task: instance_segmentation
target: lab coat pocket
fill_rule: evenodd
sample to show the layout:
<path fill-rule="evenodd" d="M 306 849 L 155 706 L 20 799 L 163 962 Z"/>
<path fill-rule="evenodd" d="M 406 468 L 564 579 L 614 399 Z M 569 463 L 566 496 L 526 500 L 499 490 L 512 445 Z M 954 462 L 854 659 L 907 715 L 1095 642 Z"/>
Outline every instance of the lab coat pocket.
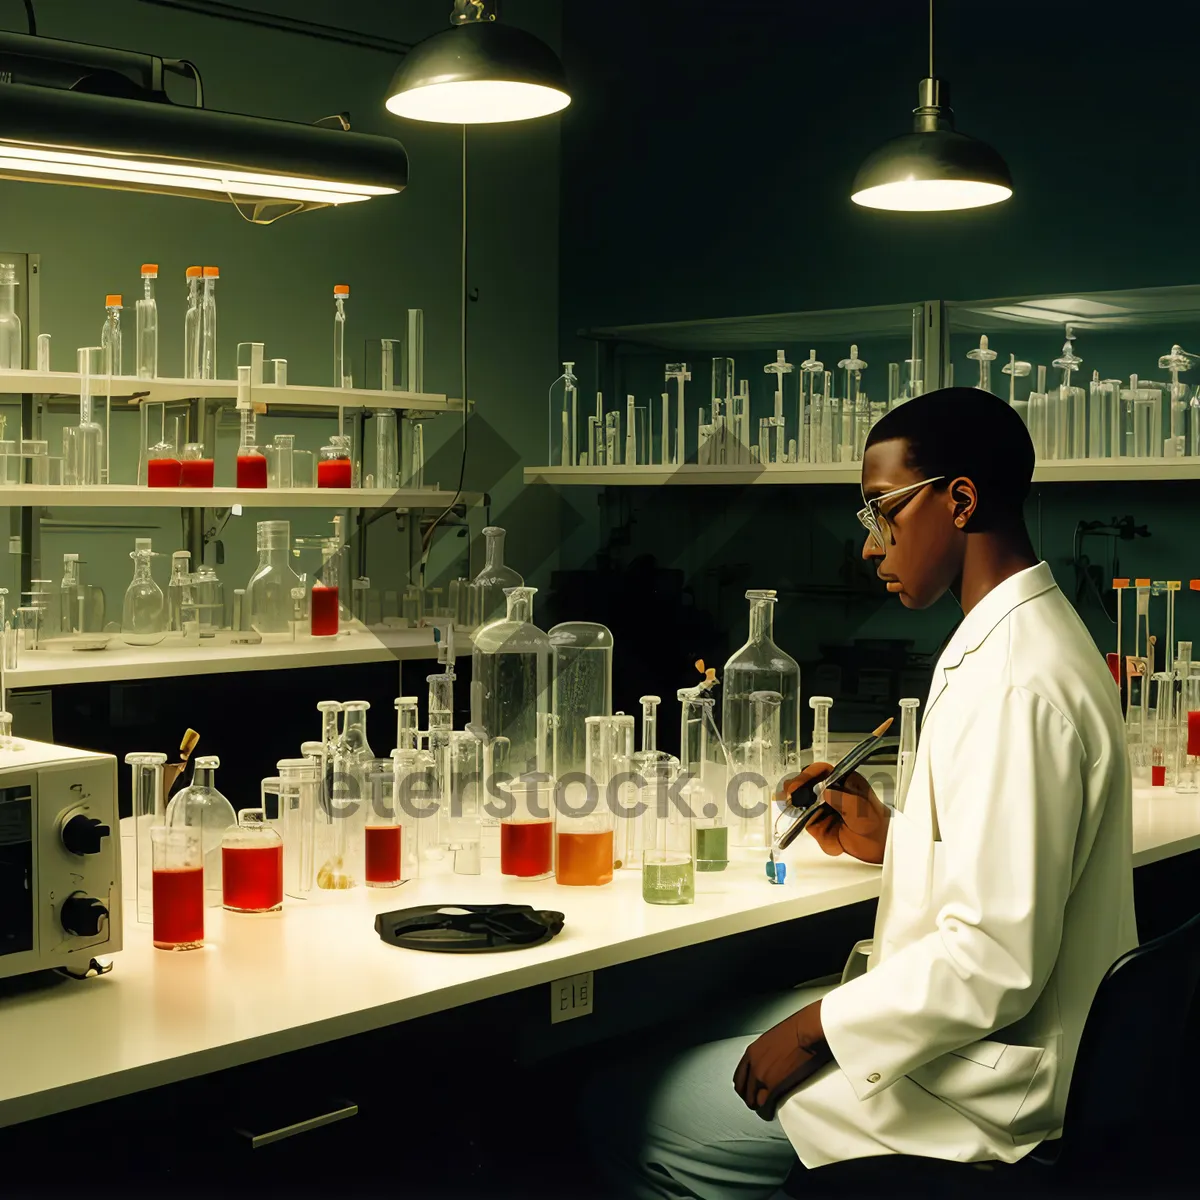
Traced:
<path fill-rule="evenodd" d="M 889 855 L 890 891 L 892 902 L 908 910 L 923 912 L 930 898 L 933 868 L 933 843 L 930 830 L 903 812 L 893 812 L 889 832 Z"/>
<path fill-rule="evenodd" d="M 1043 1048 L 1008 1044 L 986 1040 L 982 1040 L 943 1056 L 909 1073 L 909 1079 L 969 1118 L 1006 1130 L 1017 1117 L 1045 1052 Z"/>

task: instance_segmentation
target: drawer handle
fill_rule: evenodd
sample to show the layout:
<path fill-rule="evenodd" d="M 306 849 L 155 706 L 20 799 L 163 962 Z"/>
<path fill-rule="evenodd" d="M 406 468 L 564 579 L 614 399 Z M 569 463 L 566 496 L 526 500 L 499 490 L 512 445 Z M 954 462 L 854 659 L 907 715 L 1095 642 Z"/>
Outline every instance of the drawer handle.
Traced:
<path fill-rule="evenodd" d="M 343 1107 L 291 1124 L 270 1131 L 254 1134 L 240 1128 L 237 1132 L 250 1140 L 251 1149 L 256 1150 L 272 1144 L 357 1115 L 358 1111 L 358 1104 L 348 1103 Z"/>

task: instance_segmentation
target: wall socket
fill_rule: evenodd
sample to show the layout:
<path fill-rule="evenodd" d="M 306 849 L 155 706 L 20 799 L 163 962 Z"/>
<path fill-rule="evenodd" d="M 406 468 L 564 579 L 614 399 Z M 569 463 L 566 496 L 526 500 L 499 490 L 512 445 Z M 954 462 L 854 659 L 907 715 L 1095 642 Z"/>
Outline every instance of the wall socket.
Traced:
<path fill-rule="evenodd" d="M 586 1015 L 590 1015 L 593 1010 L 593 972 L 587 972 L 553 981 L 551 985 L 551 1023 L 558 1023 Z"/>

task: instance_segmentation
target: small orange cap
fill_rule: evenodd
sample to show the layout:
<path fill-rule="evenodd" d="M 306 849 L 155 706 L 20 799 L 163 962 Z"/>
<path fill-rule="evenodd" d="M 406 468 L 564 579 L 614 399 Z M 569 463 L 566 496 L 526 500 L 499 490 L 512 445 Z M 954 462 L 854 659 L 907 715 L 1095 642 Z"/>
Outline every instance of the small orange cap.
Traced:
<path fill-rule="evenodd" d="M 1136 587 L 1147 587 L 1151 586 L 1151 580 L 1148 578 L 1136 578 L 1134 582 Z"/>
<path fill-rule="evenodd" d="M 219 278 L 219 268 L 215 266 L 205 266 L 203 269 L 203 276 L 206 278 Z"/>
<path fill-rule="evenodd" d="M 105 302 L 106 307 L 120 307 L 122 304 L 122 296 L 118 294 L 109 294 L 111 295 L 106 295 Z"/>
<path fill-rule="evenodd" d="M 1113 580 L 1113 589 L 1122 589 L 1130 587 L 1130 582 L 1129 578 L 1118 578 Z"/>
<path fill-rule="evenodd" d="M 334 296 L 348 296 L 350 293 L 349 285 L 342 284 L 334 285 Z"/>
<path fill-rule="evenodd" d="M 202 275 L 202 268 L 199 266 L 190 266 L 186 269 L 185 274 L 186 278 L 200 278 Z"/>
<path fill-rule="evenodd" d="M 1195 579 L 1190 581 L 1189 586 L 1190 590 L 1195 590 L 1200 591 L 1200 579 Z"/>
<path fill-rule="evenodd" d="M 141 268 L 141 274 L 144 276 L 150 275 L 157 276 L 159 268 L 157 264 L 143 264 Z"/>

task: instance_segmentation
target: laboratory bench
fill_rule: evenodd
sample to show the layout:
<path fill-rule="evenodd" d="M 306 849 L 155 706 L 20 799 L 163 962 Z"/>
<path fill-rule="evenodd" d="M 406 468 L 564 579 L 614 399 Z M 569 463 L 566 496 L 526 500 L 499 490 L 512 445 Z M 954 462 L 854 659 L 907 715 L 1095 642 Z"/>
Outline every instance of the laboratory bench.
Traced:
<path fill-rule="evenodd" d="M 110 975 L 84 981 L 32 976 L 0 987 L 0 1128 L 0 1148 L 55 1142 L 81 1128 L 176 1130 L 186 1147 L 192 1119 L 211 1122 L 213 1162 L 282 1163 L 309 1172 L 336 1156 L 352 1186 L 365 1166 L 352 1149 L 401 1130 L 448 1154 L 462 1140 L 457 1187 L 486 1166 L 510 1134 L 471 1128 L 483 1114 L 440 1110 L 464 1090 L 496 1120 L 495 1105 L 539 1103 L 545 1107 L 528 1139 L 571 1124 L 563 1078 L 577 1072 L 571 1063 L 605 1060 L 620 1046 L 660 1045 L 650 1026 L 679 1030 L 740 993 L 777 989 L 836 969 L 855 938 L 869 935 L 880 876 L 878 867 L 824 856 L 809 838 L 792 847 L 787 884 L 775 888 L 748 865 L 726 874 L 719 893 L 699 894 L 693 906 L 663 907 L 643 903 L 638 872 L 618 872 L 610 887 L 581 890 L 490 875 L 425 877 L 395 889 L 326 894 L 317 902 L 286 901 L 281 913 L 248 917 L 206 909 L 206 947 L 177 955 L 152 949 L 149 926 L 135 922 L 127 899 L 123 948 Z M 384 945 L 373 930 L 374 914 L 423 903 L 523 902 L 565 913 L 564 932 L 543 946 L 506 953 L 460 956 L 409 951 Z M 1200 846 L 1200 799 L 1146 791 L 1135 796 L 1134 855 L 1137 879 L 1176 866 L 1192 879 Z M 267 1154 L 248 1152 L 234 1112 L 318 1094 L 321 1114 L 359 1115 L 279 1143 Z M 595 971 L 593 1014 L 551 1025 L 552 982 Z M 143 1150 L 125 1149 L 122 1168 L 135 1172 Z M 160 1146 L 155 1172 L 180 1163 Z M 1195 911 L 1194 885 L 1174 900 Z M 228 1161 L 218 1152 L 219 1130 L 228 1135 Z"/>

